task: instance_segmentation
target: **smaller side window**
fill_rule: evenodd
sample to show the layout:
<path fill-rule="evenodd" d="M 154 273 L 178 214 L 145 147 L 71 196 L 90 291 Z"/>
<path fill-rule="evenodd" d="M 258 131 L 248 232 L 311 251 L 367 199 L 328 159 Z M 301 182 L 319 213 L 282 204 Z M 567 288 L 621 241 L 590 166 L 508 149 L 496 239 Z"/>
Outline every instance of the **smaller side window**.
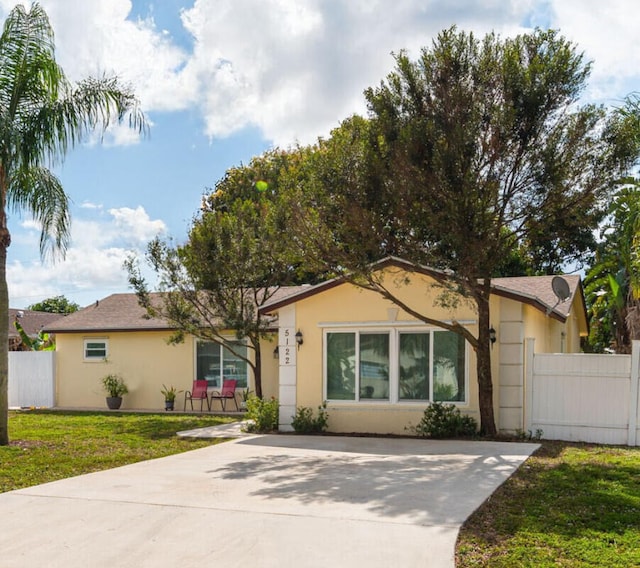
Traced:
<path fill-rule="evenodd" d="M 84 360 L 104 360 L 107 356 L 107 349 L 108 345 L 106 340 L 96 339 L 89 339 L 84 341 Z"/>

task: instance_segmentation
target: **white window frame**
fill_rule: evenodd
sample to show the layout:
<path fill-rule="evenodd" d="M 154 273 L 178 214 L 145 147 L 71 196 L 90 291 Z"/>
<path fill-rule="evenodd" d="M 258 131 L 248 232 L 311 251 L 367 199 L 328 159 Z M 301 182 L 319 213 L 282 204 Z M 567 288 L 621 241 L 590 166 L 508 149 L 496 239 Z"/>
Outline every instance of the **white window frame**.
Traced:
<path fill-rule="evenodd" d="M 108 357 L 109 353 L 109 342 L 108 338 L 100 337 L 94 338 L 84 338 L 83 343 L 83 360 L 87 362 L 101 362 L 105 361 Z M 88 343 L 100 343 L 104 344 L 104 355 L 95 356 L 91 356 L 88 354 L 89 350 Z"/>
<path fill-rule="evenodd" d="M 323 332 L 323 398 L 332 404 L 341 405 L 346 405 L 358 403 L 377 404 L 419 405 L 424 406 L 433 402 L 433 391 L 434 387 L 433 366 L 434 333 L 440 331 L 448 331 L 437 327 L 407 326 L 395 327 L 359 326 L 351 327 L 342 326 L 336 327 L 324 327 Z M 409 333 L 430 333 L 429 350 L 430 361 L 429 376 L 429 399 L 412 400 L 399 398 L 399 359 L 400 335 Z M 359 371 L 360 355 L 359 350 L 361 333 L 389 333 L 389 399 L 379 399 L 361 398 L 359 390 L 360 380 Z M 328 333 L 355 333 L 356 337 L 355 346 L 355 363 L 356 373 L 355 398 L 351 400 L 329 399 L 328 394 L 327 359 L 327 337 Z M 465 339 L 464 346 L 464 367 L 465 399 L 461 401 L 442 401 L 448 404 L 464 407 L 469 406 L 469 344 Z"/>

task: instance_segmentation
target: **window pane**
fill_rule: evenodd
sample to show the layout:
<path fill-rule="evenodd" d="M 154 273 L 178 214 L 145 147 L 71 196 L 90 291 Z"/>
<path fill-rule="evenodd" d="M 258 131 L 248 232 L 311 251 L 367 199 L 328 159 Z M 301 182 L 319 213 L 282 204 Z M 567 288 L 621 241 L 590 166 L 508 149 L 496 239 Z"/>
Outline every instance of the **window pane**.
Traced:
<path fill-rule="evenodd" d="M 197 347 L 197 379 L 202 380 L 207 380 L 209 388 L 221 389 L 222 383 L 221 376 L 226 379 L 233 379 L 237 380 L 237 388 L 247 388 L 248 365 L 240 356 L 247 357 L 247 346 L 242 342 L 233 342 L 237 356 L 229 350 L 213 342 L 198 342 Z"/>
<path fill-rule="evenodd" d="M 102 341 L 98 342 L 89 342 L 89 341 L 85 343 L 85 358 L 98 358 L 102 359 L 106 358 L 107 354 L 106 349 L 106 342 Z"/>
<path fill-rule="evenodd" d="M 465 342 L 463 337 L 458 334 L 447 331 L 435 331 L 434 336 L 434 401 L 462 401 L 466 400 L 465 385 Z"/>
<path fill-rule="evenodd" d="M 327 333 L 327 398 L 334 400 L 355 400 L 355 333 Z"/>
<path fill-rule="evenodd" d="M 388 400 L 389 396 L 389 335 L 386 333 L 382 334 L 378 333 L 362 333 L 360 337 L 360 399 L 383 399 Z"/>
<path fill-rule="evenodd" d="M 241 359 L 240 356 L 247 357 L 247 349 L 246 344 L 239 342 L 233 342 L 233 349 L 239 355 L 236 355 L 226 348 L 223 348 L 223 379 L 235 379 L 237 382 L 237 388 L 247 388 L 247 368 L 248 366 L 245 360 Z"/>
<path fill-rule="evenodd" d="M 400 335 L 399 356 L 399 392 L 398 396 L 400 400 L 429 400 L 429 355 L 430 333 L 404 333 Z"/>
<path fill-rule="evenodd" d="M 219 345 L 212 342 L 197 342 L 197 359 L 196 380 L 207 380 L 209 387 L 217 388 L 221 388 L 220 374 L 220 353 L 221 349 Z"/>

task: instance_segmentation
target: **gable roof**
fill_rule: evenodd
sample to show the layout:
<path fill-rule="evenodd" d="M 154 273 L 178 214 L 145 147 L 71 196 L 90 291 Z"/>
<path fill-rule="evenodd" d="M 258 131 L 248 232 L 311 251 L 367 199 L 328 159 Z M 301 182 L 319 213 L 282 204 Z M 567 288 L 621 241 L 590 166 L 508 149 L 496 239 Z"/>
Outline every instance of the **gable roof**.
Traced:
<path fill-rule="evenodd" d="M 120 293 L 111 295 L 95 303 L 54 322 L 46 327 L 46 331 L 54 333 L 89 332 L 146 331 L 161 331 L 174 330 L 176 327 L 163 318 L 149 317 L 145 309 L 139 303 L 135 293 Z M 273 300 L 281 299 L 305 287 L 295 286 L 293 287 L 281 287 L 273 294 Z M 153 293 L 152 297 L 159 297 L 159 293 Z"/>
<path fill-rule="evenodd" d="M 580 279 L 579 275 L 562 275 L 569 285 L 571 294 L 565 302 L 558 304 L 550 282 L 555 276 L 509 277 L 492 279 L 492 293 L 499 296 L 513 299 L 532 306 L 563 323 L 567 319 L 576 294 L 581 296 L 586 320 L 586 312 Z M 282 299 L 272 299 L 259 309 L 264 313 L 273 313 L 281 308 L 348 282 L 346 277 L 341 276 L 307 288 Z M 446 272 L 414 264 L 396 257 L 388 257 L 373 264 L 376 270 L 382 270 L 390 266 L 429 276 L 444 276 Z"/>

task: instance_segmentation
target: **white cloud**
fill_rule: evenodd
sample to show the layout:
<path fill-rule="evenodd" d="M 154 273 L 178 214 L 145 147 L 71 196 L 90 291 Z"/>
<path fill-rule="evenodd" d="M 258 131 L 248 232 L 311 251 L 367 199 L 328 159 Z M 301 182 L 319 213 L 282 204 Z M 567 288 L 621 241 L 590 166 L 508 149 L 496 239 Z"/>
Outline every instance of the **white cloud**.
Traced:
<path fill-rule="evenodd" d="M 440 30 L 456 23 L 462 28 L 485 32 L 492 28 L 502 31 L 517 29 L 512 23 L 525 15 L 528 3 L 488 1 L 476 2 L 473 9 L 459 3 L 431 5 L 422 2 L 402 0 L 394 2 L 391 10 L 388 2 L 370 1 L 331 2 L 312 0 L 303 3 L 280 0 L 249 1 L 245 0 L 196 0 L 192 9 L 183 12 L 183 22 L 195 39 L 195 50 L 185 69 L 185 76 L 197 76 L 203 93 L 201 100 L 207 135 L 222 136 L 249 125 L 258 126 L 267 138 L 280 145 L 287 145 L 297 140 L 304 143 L 323 135 L 355 111 L 365 112 L 363 89 L 376 84 L 394 67 L 391 52 L 406 48 L 415 52 Z"/>
<path fill-rule="evenodd" d="M 44 263 L 39 260 L 10 262 L 7 267 L 7 277 L 10 293 L 10 305 L 18 307 L 23 307 L 48 297 L 61 294 L 83 305 L 83 297 L 89 303 L 114 291 L 123 291 L 128 287 L 126 274 L 123 269 L 123 263 L 131 253 L 142 254 L 147 242 L 157 235 L 166 232 L 166 224 L 161 220 L 152 220 L 142 206 L 134 209 L 124 207 L 109 210 L 108 215 L 90 219 L 77 217 L 72 222 L 72 241 L 64 260 L 53 263 Z M 17 241 L 34 238 L 37 232 L 32 230 L 26 235 L 20 234 Z M 22 225 L 30 229 L 36 228 L 26 221 Z"/>
<path fill-rule="evenodd" d="M 585 52 L 586 60 L 593 60 L 593 68 L 587 95 L 606 104 L 616 105 L 634 88 L 638 89 L 638 78 L 640 74 L 640 39 L 636 15 L 627 0 L 610 0 L 606 2 L 577 0 L 552 0 L 551 5 L 551 26 L 560 29 L 563 35 L 577 44 L 578 48 Z"/>
<path fill-rule="evenodd" d="M 196 0 L 179 14 L 175 5 L 154 6 L 150 4 L 146 18 L 131 20 L 131 0 L 41 0 L 55 27 L 60 62 L 74 80 L 90 74 L 115 73 L 133 85 L 147 112 L 195 109 L 202 117 L 206 135 L 222 138 L 251 125 L 260 129 L 265 138 L 284 146 L 297 141 L 307 143 L 324 134 L 354 112 L 366 112 L 363 89 L 378 84 L 393 67 L 391 53 L 406 47 L 414 56 L 441 30 L 454 25 L 481 35 L 493 29 L 504 36 L 523 31 L 523 24 L 558 27 L 596 62 L 588 95 L 609 102 L 622 98 L 638 76 L 637 63 L 640 56 L 640 41 L 627 0 L 484 0 L 440 3 L 409 0 L 359 0 L 336 2 L 324 0 Z M 153 15 L 161 10 L 173 10 L 193 40 L 193 46 L 179 46 L 167 31 L 157 27 Z M 139 139 L 132 131 L 122 128 L 111 131 L 105 141 L 110 144 L 131 144 Z M 12 2 L 0 0 L 6 12 Z"/>
<path fill-rule="evenodd" d="M 151 220 L 142 206 L 139 206 L 135 209 L 125 207 L 117 209 L 110 209 L 108 213 L 113 216 L 115 223 L 120 235 L 127 235 L 133 244 L 143 244 L 166 231 L 166 224 L 161 220 Z"/>
<path fill-rule="evenodd" d="M 85 201 L 79 205 L 80 208 L 97 210 L 102 209 L 103 206 L 101 204 L 97 204 L 87 201 Z"/>
<path fill-rule="evenodd" d="M 88 75 L 116 74 L 125 82 L 133 85 L 145 108 L 154 110 L 183 108 L 192 100 L 184 95 L 189 89 L 181 78 L 180 69 L 185 63 L 187 54 L 172 42 L 168 36 L 156 27 L 152 18 L 129 20 L 132 4 L 130 0 L 43 0 L 42 4 L 49 16 L 56 33 L 57 55 L 65 71 L 72 80 L 78 80 Z"/>

